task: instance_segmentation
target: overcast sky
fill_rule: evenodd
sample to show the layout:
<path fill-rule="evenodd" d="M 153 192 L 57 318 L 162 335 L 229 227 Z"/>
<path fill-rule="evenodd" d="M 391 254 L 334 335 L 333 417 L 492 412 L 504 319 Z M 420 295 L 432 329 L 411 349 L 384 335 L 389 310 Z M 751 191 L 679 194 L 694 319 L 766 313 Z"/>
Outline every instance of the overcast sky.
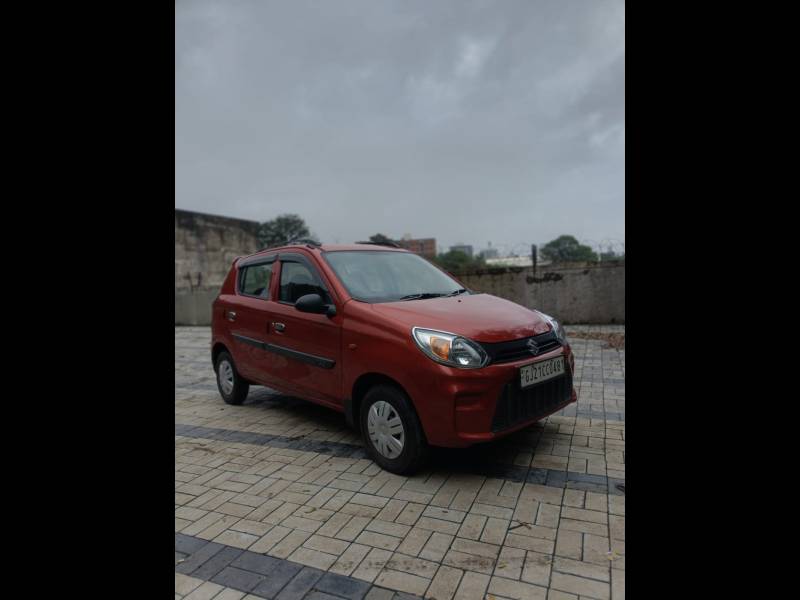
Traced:
<path fill-rule="evenodd" d="M 379 232 L 392 236 L 436 237 L 440 251 L 459 242 L 525 252 L 525 245 L 544 242 L 565 233 L 597 242 L 607 239 L 624 240 L 624 2 L 592 0 L 438 0 L 236 1 L 177 0 L 176 5 L 175 126 L 176 207 L 262 221 L 284 213 L 299 213 L 323 242 L 349 243 Z"/>

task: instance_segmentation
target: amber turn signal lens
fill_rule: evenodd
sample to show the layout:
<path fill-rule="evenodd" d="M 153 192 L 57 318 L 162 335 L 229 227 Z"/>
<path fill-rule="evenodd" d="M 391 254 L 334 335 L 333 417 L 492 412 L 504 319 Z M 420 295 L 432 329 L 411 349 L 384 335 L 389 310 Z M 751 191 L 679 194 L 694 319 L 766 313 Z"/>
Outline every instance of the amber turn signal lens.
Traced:
<path fill-rule="evenodd" d="M 431 336 L 430 341 L 430 349 L 435 355 L 444 360 L 448 360 L 450 355 L 450 340 L 438 337 Z"/>

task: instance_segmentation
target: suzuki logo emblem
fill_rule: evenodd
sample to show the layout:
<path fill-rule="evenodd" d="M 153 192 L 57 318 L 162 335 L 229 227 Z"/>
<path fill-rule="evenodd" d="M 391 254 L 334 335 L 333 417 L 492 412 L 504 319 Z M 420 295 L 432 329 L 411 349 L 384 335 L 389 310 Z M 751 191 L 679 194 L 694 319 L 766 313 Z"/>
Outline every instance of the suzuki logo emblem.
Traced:
<path fill-rule="evenodd" d="M 539 347 L 537 343 L 532 339 L 528 339 L 527 344 L 528 348 L 533 355 L 537 355 L 539 351 Z"/>

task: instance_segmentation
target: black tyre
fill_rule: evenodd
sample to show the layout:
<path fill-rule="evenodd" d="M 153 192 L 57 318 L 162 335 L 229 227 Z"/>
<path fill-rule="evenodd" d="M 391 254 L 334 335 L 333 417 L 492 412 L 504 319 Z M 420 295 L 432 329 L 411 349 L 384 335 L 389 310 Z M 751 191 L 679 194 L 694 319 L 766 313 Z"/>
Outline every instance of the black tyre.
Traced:
<path fill-rule="evenodd" d="M 223 351 L 218 355 L 215 367 L 217 383 L 219 391 L 224 401 L 228 404 L 235 405 L 239 405 L 243 403 L 247 396 L 249 391 L 249 383 L 241 377 L 236 369 L 234 361 L 228 352 Z"/>
<path fill-rule="evenodd" d="M 378 385 L 368 391 L 361 404 L 360 419 L 361 430 L 367 452 L 374 461 L 385 470 L 398 474 L 410 474 L 418 470 L 425 464 L 428 454 L 428 445 L 418 417 L 413 406 L 408 398 L 400 389 L 387 385 Z"/>

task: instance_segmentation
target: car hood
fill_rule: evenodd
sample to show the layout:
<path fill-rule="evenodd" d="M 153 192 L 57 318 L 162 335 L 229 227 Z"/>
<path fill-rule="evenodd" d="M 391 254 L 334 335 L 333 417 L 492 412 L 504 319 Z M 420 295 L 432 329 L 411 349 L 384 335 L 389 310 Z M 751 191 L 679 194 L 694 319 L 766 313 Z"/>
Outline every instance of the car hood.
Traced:
<path fill-rule="evenodd" d="M 458 296 L 373 304 L 373 310 L 388 319 L 406 328 L 419 327 L 440 330 L 464 336 L 480 342 L 496 342 L 513 340 L 549 332 L 550 324 L 536 312 L 510 301 L 488 294 L 465 294 Z"/>

